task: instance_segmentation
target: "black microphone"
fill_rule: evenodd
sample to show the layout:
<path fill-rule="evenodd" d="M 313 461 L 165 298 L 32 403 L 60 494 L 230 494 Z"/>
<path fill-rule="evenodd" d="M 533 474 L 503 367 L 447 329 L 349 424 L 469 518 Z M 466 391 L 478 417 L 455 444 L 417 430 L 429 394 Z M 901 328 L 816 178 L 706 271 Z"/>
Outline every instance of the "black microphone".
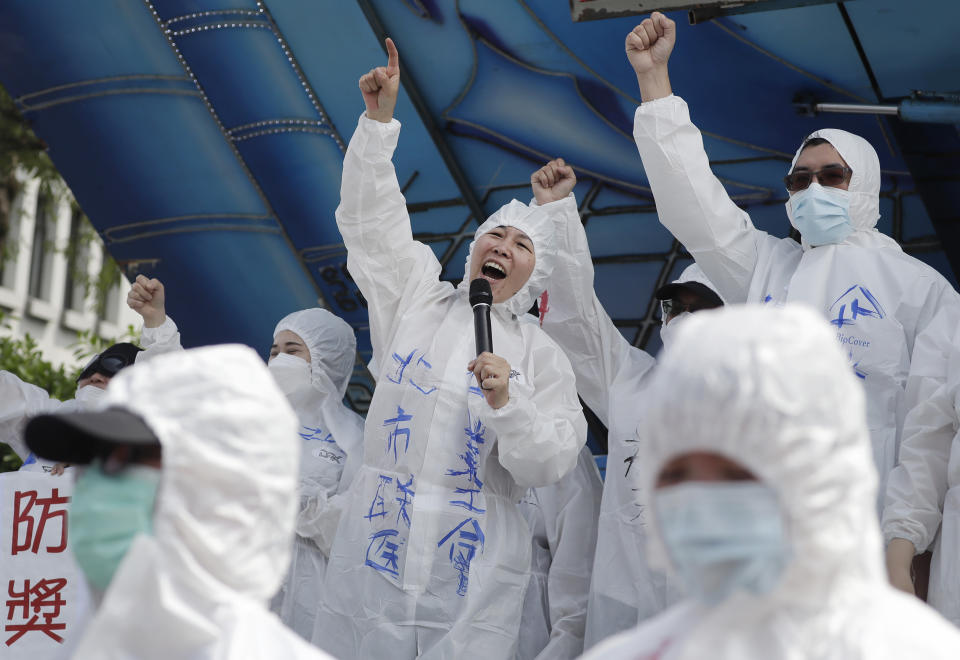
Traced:
<path fill-rule="evenodd" d="M 476 351 L 478 355 L 483 352 L 492 352 L 492 335 L 490 317 L 490 311 L 493 300 L 490 284 L 486 279 L 478 278 L 471 281 L 469 293 L 469 301 L 473 309 Z"/>

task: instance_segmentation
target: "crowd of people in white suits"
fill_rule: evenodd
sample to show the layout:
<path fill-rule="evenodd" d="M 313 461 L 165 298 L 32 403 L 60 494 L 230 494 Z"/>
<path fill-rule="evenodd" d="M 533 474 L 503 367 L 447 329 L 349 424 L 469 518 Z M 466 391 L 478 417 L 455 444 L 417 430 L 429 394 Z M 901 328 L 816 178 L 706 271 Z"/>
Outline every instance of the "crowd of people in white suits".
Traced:
<path fill-rule="evenodd" d="M 513 200 L 478 225 L 458 287 L 444 281 L 433 250 L 415 239 L 392 161 L 402 128 L 393 115 L 400 88 L 400 53 L 388 38 L 388 62 L 359 78 L 365 108 L 345 154 L 337 220 L 352 277 L 367 301 L 376 387 L 365 421 L 342 403 L 357 357 L 353 328 L 323 308 L 295 311 L 276 323 L 267 365 L 250 348 L 227 345 L 184 350 L 160 280 L 137 277 L 127 303 L 144 318 L 139 346 L 118 343 L 94 358 L 79 376 L 75 400 L 63 401 L 0 371 L 0 435 L 33 469 L 76 480 L 70 512 L 70 544 L 98 603 L 75 652 L 78 658 L 550 659 L 555 658 L 960 658 L 960 451 L 960 297 L 947 280 L 879 231 L 881 171 L 877 153 L 864 138 L 828 127 L 803 138 L 785 175 L 787 218 L 802 240 L 774 237 L 758 229 L 716 178 L 685 102 L 672 91 L 668 69 L 677 34 L 672 20 L 656 12 L 629 33 L 624 46 L 641 92 L 633 132 L 661 222 L 696 260 L 677 280 L 661 288 L 663 353 L 656 358 L 626 342 L 595 294 L 590 251 L 574 194 L 575 167 L 557 158 L 531 174 L 531 202 Z M 479 279 L 489 284 L 492 350 L 477 353 L 469 283 Z M 581 399 L 608 429 L 607 471 L 603 481 L 589 449 Z M 932 550 L 927 605 L 914 596 L 912 561 Z M 550 308 L 538 318 L 527 313 L 545 290 Z"/>

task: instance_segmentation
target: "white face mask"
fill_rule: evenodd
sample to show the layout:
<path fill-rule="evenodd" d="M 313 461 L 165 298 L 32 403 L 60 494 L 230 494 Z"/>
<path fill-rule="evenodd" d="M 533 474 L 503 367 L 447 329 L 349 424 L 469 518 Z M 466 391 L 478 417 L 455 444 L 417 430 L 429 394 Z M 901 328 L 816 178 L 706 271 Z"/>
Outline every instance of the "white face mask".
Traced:
<path fill-rule="evenodd" d="M 311 365 L 302 358 L 287 354 L 279 354 L 268 361 L 268 368 L 274 377 L 282 392 L 288 396 L 297 390 L 311 385 Z"/>
<path fill-rule="evenodd" d="M 95 408 L 103 398 L 106 393 L 105 389 L 92 385 L 85 385 L 77 390 L 75 396 L 75 400 L 79 403 L 82 410 L 89 410 Z"/>
<path fill-rule="evenodd" d="M 657 490 L 654 504 L 662 537 L 675 569 L 689 594 L 703 602 L 717 603 L 738 589 L 760 594 L 768 593 L 776 586 L 789 560 L 789 549 L 782 515 L 776 494 L 767 486 L 756 481 L 736 482 L 703 482 L 691 481 Z"/>
<path fill-rule="evenodd" d="M 667 323 L 661 327 L 660 335 L 664 350 L 668 348 L 668 347 L 674 340 L 680 324 L 685 321 L 691 316 L 691 312 L 682 312 L 682 313 L 674 317 Z"/>
<path fill-rule="evenodd" d="M 807 188 L 792 195 L 787 202 L 788 216 L 792 224 L 812 247 L 840 243 L 854 231 L 849 212 L 851 198 L 849 192 L 838 188 L 822 186 L 818 183 L 811 183 Z"/>

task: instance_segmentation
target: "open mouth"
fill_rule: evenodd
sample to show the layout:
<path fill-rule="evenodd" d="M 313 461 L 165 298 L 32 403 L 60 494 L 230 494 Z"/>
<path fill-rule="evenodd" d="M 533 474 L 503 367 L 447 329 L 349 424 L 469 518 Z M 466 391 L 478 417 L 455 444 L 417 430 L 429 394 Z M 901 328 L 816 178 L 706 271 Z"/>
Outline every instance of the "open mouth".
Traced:
<path fill-rule="evenodd" d="M 499 280 L 504 279 L 507 275 L 504 269 L 499 265 L 491 261 L 487 261 L 481 268 L 481 273 L 485 276 L 492 279 Z"/>

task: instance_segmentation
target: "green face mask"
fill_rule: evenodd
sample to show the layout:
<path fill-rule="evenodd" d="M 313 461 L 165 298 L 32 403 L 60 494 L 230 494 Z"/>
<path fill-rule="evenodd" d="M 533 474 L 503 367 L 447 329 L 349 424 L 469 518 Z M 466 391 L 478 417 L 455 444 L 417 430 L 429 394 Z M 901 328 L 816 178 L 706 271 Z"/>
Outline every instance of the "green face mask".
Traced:
<path fill-rule="evenodd" d="M 100 462 L 95 462 L 76 481 L 69 513 L 69 541 L 76 560 L 92 585 L 104 592 L 137 534 L 151 534 L 154 504 L 161 473 L 159 469 L 141 465 L 131 466 L 114 475 L 105 475 L 100 468 Z"/>

